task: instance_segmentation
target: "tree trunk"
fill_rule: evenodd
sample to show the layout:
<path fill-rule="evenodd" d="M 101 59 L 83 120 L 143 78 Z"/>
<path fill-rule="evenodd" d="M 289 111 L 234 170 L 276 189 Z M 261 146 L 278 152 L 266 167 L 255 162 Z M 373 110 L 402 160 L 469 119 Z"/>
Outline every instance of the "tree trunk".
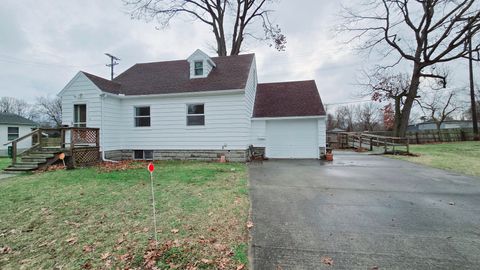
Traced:
<path fill-rule="evenodd" d="M 217 52 L 218 56 L 227 56 L 227 52 L 225 40 L 226 39 L 219 37 L 216 38 L 217 44 Z"/>
<path fill-rule="evenodd" d="M 417 98 L 417 94 L 420 83 L 420 79 L 421 69 L 416 63 L 414 67 L 410 85 L 408 93 L 401 113 L 401 117 L 399 125 L 396 136 L 403 137 L 405 136 L 409 121 L 410 114 L 415 100 Z"/>
<path fill-rule="evenodd" d="M 393 130 L 394 136 L 399 136 L 399 132 L 401 123 L 401 114 L 402 116 L 401 107 L 401 100 L 402 96 L 396 96 L 394 99 L 394 107 L 395 105 L 394 112 L 394 128 Z"/>

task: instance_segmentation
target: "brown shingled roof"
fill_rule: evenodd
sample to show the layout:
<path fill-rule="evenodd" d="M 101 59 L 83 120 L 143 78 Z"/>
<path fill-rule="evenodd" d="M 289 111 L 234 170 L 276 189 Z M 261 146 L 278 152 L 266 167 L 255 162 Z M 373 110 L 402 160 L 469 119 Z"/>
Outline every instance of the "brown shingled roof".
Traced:
<path fill-rule="evenodd" d="M 118 94 L 120 89 L 120 84 L 114 82 L 97 76 L 83 71 L 81 72 L 88 78 L 99 88 L 104 91 L 112 93 Z"/>
<path fill-rule="evenodd" d="M 254 58 L 254 54 L 247 54 L 243 55 L 219 57 L 211 57 L 216 66 L 210 73 L 207 78 L 200 78 L 190 79 L 190 74 L 189 63 L 185 60 L 170 61 L 136 64 L 115 78 L 111 81 L 86 73 L 87 77 L 93 81 L 101 90 L 112 93 L 117 94 L 121 93 L 127 95 L 141 95 L 162 94 L 192 92 L 209 91 L 241 89 L 245 88 L 252 63 Z"/>
<path fill-rule="evenodd" d="M 258 84 L 257 89 L 253 115 L 253 117 L 259 118 L 264 117 L 281 117 L 304 116 L 317 116 L 326 114 L 317 88 L 314 80 L 307 81 L 284 82 L 274 83 L 266 83 Z"/>

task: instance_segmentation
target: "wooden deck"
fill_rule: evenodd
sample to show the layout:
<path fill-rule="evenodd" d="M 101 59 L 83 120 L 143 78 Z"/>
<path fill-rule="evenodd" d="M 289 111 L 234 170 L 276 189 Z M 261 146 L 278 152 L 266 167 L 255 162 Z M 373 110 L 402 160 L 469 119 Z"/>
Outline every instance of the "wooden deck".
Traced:
<path fill-rule="evenodd" d="M 405 153 L 409 154 L 409 139 L 406 137 L 397 137 L 378 135 L 366 133 L 350 132 L 337 132 L 335 137 L 329 136 L 335 139 L 330 142 L 330 147 L 340 149 L 355 149 L 369 151 L 381 151 L 384 153 L 398 154 Z"/>
<path fill-rule="evenodd" d="M 87 166 L 97 163 L 100 157 L 99 134 L 99 128 L 66 127 L 64 128 L 39 128 L 26 135 L 5 144 L 12 146 L 12 165 L 5 169 L 5 171 L 29 171 L 43 169 L 56 162 L 61 158 L 63 152 L 65 163 L 70 167 Z M 19 142 L 27 139 L 31 139 L 32 143 L 31 147 L 19 153 L 17 146 Z"/>

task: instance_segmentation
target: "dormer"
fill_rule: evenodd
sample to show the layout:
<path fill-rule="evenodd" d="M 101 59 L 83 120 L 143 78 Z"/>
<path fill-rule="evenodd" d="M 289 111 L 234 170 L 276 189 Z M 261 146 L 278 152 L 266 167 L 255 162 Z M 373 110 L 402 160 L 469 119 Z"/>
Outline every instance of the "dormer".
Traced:
<path fill-rule="evenodd" d="M 212 69 L 216 67 L 216 65 L 208 55 L 199 49 L 197 49 L 191 56 L 187 58 L 188 64 L 189 62 L 190 72 L 190 79 L 201 78 L 207 78 Z"/>

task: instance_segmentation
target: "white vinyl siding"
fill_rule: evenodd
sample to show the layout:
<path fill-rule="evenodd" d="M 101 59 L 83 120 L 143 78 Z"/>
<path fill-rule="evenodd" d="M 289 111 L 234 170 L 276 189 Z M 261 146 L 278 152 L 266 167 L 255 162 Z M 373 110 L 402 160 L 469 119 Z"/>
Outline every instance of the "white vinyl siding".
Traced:
<path fill-rule="evenodd" d="M 257 75 L 255 58 L 253 58 L 252 64 L 247 82 L 245 90 L 245 104 L 247 109 L 247 113 L 249 118 L 253 116 L 253 111 L 256 93 L 256 90 L 258 82 Z"/>
<path fill-rule="evenodd" d="M 319 147 L 326 147 L 326 117 L 323 117 L 318 119 L 318 141 Z"/>
<path fill-rule="evenodd" d="M 251 131 L 250 136 L 251 144 L 257 147 L 265 147 L 266 145 L 266 121 L 264 120 L 254 120 L 256 121 L 251 121 Z"/>
<path fill-rule="evenodd" d="M 100 130 L 102 145 L 105 151 L 122 149 L 124 144 L 124 140 L 122 135 L 126 125 L 133 126 L 132 119 L 133 115 L 130 115 L 129 119 L 124 119 L 122 113 L 120 112 L 121 108 L 122 100 L 117 97 L 108 95 L 103 98 L 103 123 L 100 124 L 103 125 L 103 129 Z"/>
<path fill-rule="evenodd" d="M 156 97 L 143 97 L 122 99 L 119 111 L 123 119 L 127 119 L 133 115 L 133 108 L 148 103 L 150 104 L 151 122 L 151 127 L 139 129 L 129 125 L 123 125 L 121 134 L 124 142 L 120 147 L 124 149 L 136 149 L 141 150 L 145 149 L 162 150 L 181 149 L 210 150 L 221 149 L 225 143 L 228 149 L 246 149 L 249 142 L 249 120 L 246 116 L 244 101 L 244 96 L 241 92 L 234 94 L 225 94 L 198 96 Z M 186 126 L 186 104 L 204 104 L 205 126 Z"/>
<path fill-rule="evenodd" d="M 61 93 L 62 105 L 62 125 L 74 126 L 73 125 L 75 121 L 74 116 L 74 104 L 85 104 L 87 107 L 87 113 L 86 126 L 99 128 L 101 119 L 101 101 L 100 96 L 101 92 L 83 73 L 79 72 L 65 88 Z"/>
<path fill-rule="evenodd" d="M 19 131 L 18 137 L 21 137 L 31 132 L 34 127 L 34 126 L 23 125 L 7 124 L 0 124 L 0 156 L 6 156 L 7 154 L 7 150 L 8 146 L 11 146 L 11 144 L 7 145 L 3 145 L 8 142 L 8 127 L 14 127 L 18 128 L 18 133 Z M 31 137 L 23 140 L 19 142 L 17 146 L 19 150 L 22 150 L 28 148 L 32 145 Z"/>

